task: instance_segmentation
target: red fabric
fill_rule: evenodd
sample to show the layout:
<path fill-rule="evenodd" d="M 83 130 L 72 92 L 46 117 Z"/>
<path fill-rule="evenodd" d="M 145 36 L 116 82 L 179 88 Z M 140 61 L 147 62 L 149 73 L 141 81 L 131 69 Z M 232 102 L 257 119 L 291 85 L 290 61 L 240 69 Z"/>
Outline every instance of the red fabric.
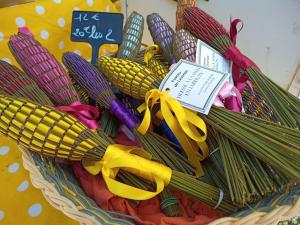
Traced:
<path fill-rule="evenodd" d="M 206 224 L 218 218 L 225 216 L 225 214 L 200 202 L 194 202 L 186 196 L 180 193 L 174 193 L 180 202 L 180 206 L 184 216 L 178 217 L 168 217 L 163 214 L 160 209 L 160 205 L 158 197 L 153 198 L 145 201 L 141 201 L 138 207 L 133 207 L 126 199 L 115 196 L 107 190 L 101 175 L 95 176 L 91 175 L 84 170 L 79 162 L 78 162 L 73 165 L 73 170 L 80 181 L 86 194 L 96 202 L 101 208 L 112 211 L 127 214 L 139 218 L 136 222 L 137 224 L 146 225 L 183 225 L 181 224 L 190 225 L 197 225 Z"/>
<path fill-rule="evenodd" d="M 218 218 L 225 216 L 225 213 L 219 211 L 200 202 L 195 202 L 186 196 L 180 193 L 174 193 L 180 202 L 180 206 L 183 213 L 183 217 L 166 217 L 161 211 L 158 197 L 156 197 L 146 201 L 141 201 L 137 207 L 133 207 L 128 200 L 115 196 L 107 190 L 107 189 L 101 175 L 94 176 L 85 171 L 82 167 L 80 162 L 76 162 L 73 166 L 73 169 L 81 184 L 86 194 L 93 199 L 101 208 L 112 211 L 127 214 L 139 218 L 139 220 L 135 221 L 137 224 L 146 225 L 197 225 L 206 224 Z M 127 145 L 136 145 L 136 143 L 128 139 L 119 129 L 119 135 L 113 140 L 117 143 Z"/>

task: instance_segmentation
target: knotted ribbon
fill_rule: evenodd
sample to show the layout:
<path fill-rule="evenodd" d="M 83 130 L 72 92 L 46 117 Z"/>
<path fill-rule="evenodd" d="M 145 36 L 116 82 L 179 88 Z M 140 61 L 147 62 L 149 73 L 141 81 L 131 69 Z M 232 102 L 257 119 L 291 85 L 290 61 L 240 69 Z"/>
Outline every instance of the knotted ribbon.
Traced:
<path fill-rule="evenodd" d="M 160 110 L 161 116 L 166 122 L 174 134 L 184 150 L 189 160 L 195 168 L 197 176 L 201 176 L 204 174 L 200 162 L 208 156 L 208 149 L 207 145 L 205 141 L 207 136 L 207 131 L 206 126 L 204 122 L 195 112 L 188 109 L 183 108 L 181 104 L 175 99 L 169 96 L 167 91 L 160 91 L 156 89 L 148 91 L 145 97 L 145 112 L 143 120 L 138 129 L 139 133 L 145 134 L 150 126 L 151 118 L 151 110 L 156 103 L 160 102 Z M 199 147 L 202 154 L 198 152 Z M 202 134 L 198 131 L 201 130 Z"/>
<path fill-rule="evenodd" d="M 122 103 L 117 99 L 114 99 L 111 103 L 110 108 L 110 112 L 124 124 L 130 129 L 133 129 L 138 122 L 139 124 L 139 119 L 132 113 L 124 107 Z"/>
<path fill-rule="evenodd" d="M 243 22 L 239 19 L 234 19 L 236 20 L 231 21 L 230 30 L 230 37 L 233 43 L 233 45 L 226 50 L 224 54 L 225 57 L 229 60 L 233 62 L 232 71 L 233 79 L 237 88 L 238 89 L 240 93 L 242 93 L 244 89 L 246 84 L 248 84 L 252 90 L 252 85 L 251 85 L 249 77 L 245 74 L 241 75 L 241 70 L 245 71 L 250 67 L 254 67 L 258 69 L 259 69 L 255 63 L 247 57 L 241 53 L 237 47 L 236 46 L 236 41 L 238 32 L 243 28 L 243 24 L 239 31 L 237 30 L 237 26 L 240 22 L 242 23 Z"/>
<path fill-rule="evenodd" d="M 118 196 L 129 199 L 140 200 L 144 200 L 149 199 L 159 194 L 169 183 L 171 179 L 172 174 L 172 170 L 168 167 L 158 163 L 150 160 L 152 156 L 147 152 L 142 149 L 136 147 L 132 147 L 115 144 L 113 145 L 109 145 L 101 161 L 96 161 L 84 160 L 83 165 L 86 170 L 93 175 L 95 175 L 101 172 L 104 180 L 110 192 Z M 115 179 L 120 169 L 127 171 L 143 178 L 149 181 L 156 183 L 156 191 L 152 192 L 136 188 L 120 182 Z"/>
<path fill-rule="evenodd" d="M 145 51 L 144 60 L 144 61 L 147 65 L 150 59 L 151 60 L 154 55 L 158 54 L 159 50 L 159 46 L 157 45 L 152 45 L 148 47 L 147 47 Z"/>
<path fill-rule="evenodd" d="M 99 118 L 99 111 L 96 107 L 89 105 L 82 104 L 82 103 L 78 101 L 79 102 L 75 102 L 70 105 L 66 106 L 57 106 L 56 108 L 58 109 L 66 112 L 73 115 L 86 125 L 89 129 L 95 130 L 100 127 L 96 120 Z"/>

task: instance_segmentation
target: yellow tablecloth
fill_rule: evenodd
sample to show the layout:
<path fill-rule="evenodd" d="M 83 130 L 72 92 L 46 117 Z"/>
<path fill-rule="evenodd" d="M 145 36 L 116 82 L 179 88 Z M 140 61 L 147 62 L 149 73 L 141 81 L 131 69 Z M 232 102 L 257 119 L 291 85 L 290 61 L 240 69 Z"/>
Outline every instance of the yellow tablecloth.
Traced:
<path fill-rule="evenodd" d="M 113 3 L 109 0 L 40 0 L 34 2 L 16 6 L 14 7 L 0 8 L 0 16 L 1 20 L 0 31 L 0 59 L 4 60 L 13 64 L 17 65 L 7 46 L 10 35 L 17 33 L 18 27 L 28 26 L 37 40 L 38 40 L 46 47 L 60 60 L 64 52 L 69 51 L 75 52 L 86 57 L 87 59 L 91 58 L 91 53 L 92 49 L 88 43 L 71 42 L 70 37 L 72 11 L 77 10 L 115 12 L 120 12 L 120 2 Z M 116 45 L 103 45 L 100 49 L 100 54 L 107 52 L 113 52 L 117 49 Z"/>
<path fill-rule="evenodd" d="M 29 225 L 33 224 L 38 225 L 52 225 L 57 224 L 72 225 L 79 224 L 79 223 L 70 219 L 61 212 L 52 207 L 45 199 L 42 194 L 41 191 L 33 187 L 30 181 L 29 173 L 23 167 L 21 154 L 17 146 L 13 141 L 2 136 L 0 136 L 0 185 L 1 189 L 0 194 L 0 224 L 11 225 Z"/>
<path fill-rule="evenodd" d="M 87 43 L 74 43 L 70 41 L 71 16 L 73 10 L 101 11 L 120 12 L 120 7 L 119 3 L 113 3 L 109 0 L 42 0 L 8 8 L 0 8 L 1 21 L 0 30 L 0 59 L 7 61 L 15 65 L 17 65 L 7 46 L 10 35 L 17 33 L 18 27 L 27 26 L 39 41 L 46 47 L 60 60 L 62 55 L 65 51 L 73 51 L 87 58 L 91 58 L 91 49 Z M 44 198 L 41 192 L 31 185 L 28 172 L 23 168 L 21 154 L 14 142 L 0 135 L 0 224 L 11 225 L 53 225 L 57 224 L 69 225 L 78 224 L 78 222 L 71 220 L 61 212 L 52 207 Z M 115 51 L 117 46 L 111 45 L 106 45 L 100 49 L 100 55 L 106 51 Z"/>

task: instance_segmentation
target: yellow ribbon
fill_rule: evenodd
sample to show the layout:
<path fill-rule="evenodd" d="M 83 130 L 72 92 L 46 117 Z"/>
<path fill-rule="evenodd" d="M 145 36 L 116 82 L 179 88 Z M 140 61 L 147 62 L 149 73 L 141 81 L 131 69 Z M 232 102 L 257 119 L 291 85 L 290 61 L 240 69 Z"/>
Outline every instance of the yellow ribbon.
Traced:
<path fill-rule="evenodd" d="M 151 118 L 151 111 L 152 107 L 160 101 L 160 116 L 165 119 L 166 122 L 178 140 L 182 147 L 186 153 L 188 158 L 191 162 L 194 167 L 195 167 L 197 176 L 202 176 L 204 173 L 200 162 L 207 157 L 209 152 L 207 145 L 205 141 L 207 136 L 207 131 L 206 126 L 203 120 L 198 116 L 196 112 L 190 110 L 182 107 L 182 105 L 175 99 L 169 96 L 167 91 L 160 91 L 156 89 L 148 91 L 145 97 L 145 105 L 141 107 L 145 107 L 145 112 L 143 120 L 138 129 L 139 133 L 145 134 L 150 126 Z M 200 148 L 202 154 L 200 154 L 198 150 Z M 198 131 L 201 130 L 202 134 Z"/>
<path fill-rule="evenodd" d="M 147 47 L 145 51 L 144 60 L 144 61 L 147 65 L 149 61 L 154 55 L 158 54 L 159 50 L 159 46 L 157 45 L 152 45 L 148 47 Z"/>
<path fill-rule="evenodd" d="M 144 200 L 149 199 L 155 196 L 161 192 L 169 183 L 171 179 L 172 171 L 170 168 L 156 162 L 150 160 L 152 156 L 147 152 L 142 149 L 135 147 L 130 147 L 116 144 L 108 146 L 104 156 L 101 161 L 92 161 L 84 160 L 83 163 L 84 168 L 89 172 L 94 175 L 98 174 L 101 170 L 104 181 L 106 184 L 109 191 L 118 196 L 129 199 L 140 200 Z M 122 169 L 132 173 L 145 179 L 156 183 L 156 191 L 154 192 L 143 190 L 120 182 L 115 179 L 120 169 Z"/>

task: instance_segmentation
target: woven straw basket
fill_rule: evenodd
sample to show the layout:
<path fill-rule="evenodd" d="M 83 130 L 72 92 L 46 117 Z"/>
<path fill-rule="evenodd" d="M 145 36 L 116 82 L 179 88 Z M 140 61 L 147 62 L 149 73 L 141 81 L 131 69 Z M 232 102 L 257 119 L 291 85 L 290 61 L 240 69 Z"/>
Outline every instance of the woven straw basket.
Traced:
<path fill-rule="evenodd" d="M 47 200 L 51 205 L 73 219 L 84 225 L 123 224 L 134 224 L 134 220 L 129 215 L 126 219 L 124 215 L 104 210 L 98 207 L 94 201 L 85 195 L 79 183 L 75 177 L 71 169 L 64 165 L 56 163 L 53 159 L 43 159 L 37 154 L 29 151 L 20 146 L 19 147 L 23 154 L 23 163 L 25 168 L 29 171 L 32 183 L 36 188 L 40 189 Z M 294 186 L 273 195 L 265 199 L 257 204 L 228 217 L 225 217 L 214 221 L 209 225 L 247 225 L 258 224 L 262 225 L 273 224 L 278 224 L 279 221 L 290 220 L 295 217 L 300 215 L 300 190 L 299 186 Z"/>

